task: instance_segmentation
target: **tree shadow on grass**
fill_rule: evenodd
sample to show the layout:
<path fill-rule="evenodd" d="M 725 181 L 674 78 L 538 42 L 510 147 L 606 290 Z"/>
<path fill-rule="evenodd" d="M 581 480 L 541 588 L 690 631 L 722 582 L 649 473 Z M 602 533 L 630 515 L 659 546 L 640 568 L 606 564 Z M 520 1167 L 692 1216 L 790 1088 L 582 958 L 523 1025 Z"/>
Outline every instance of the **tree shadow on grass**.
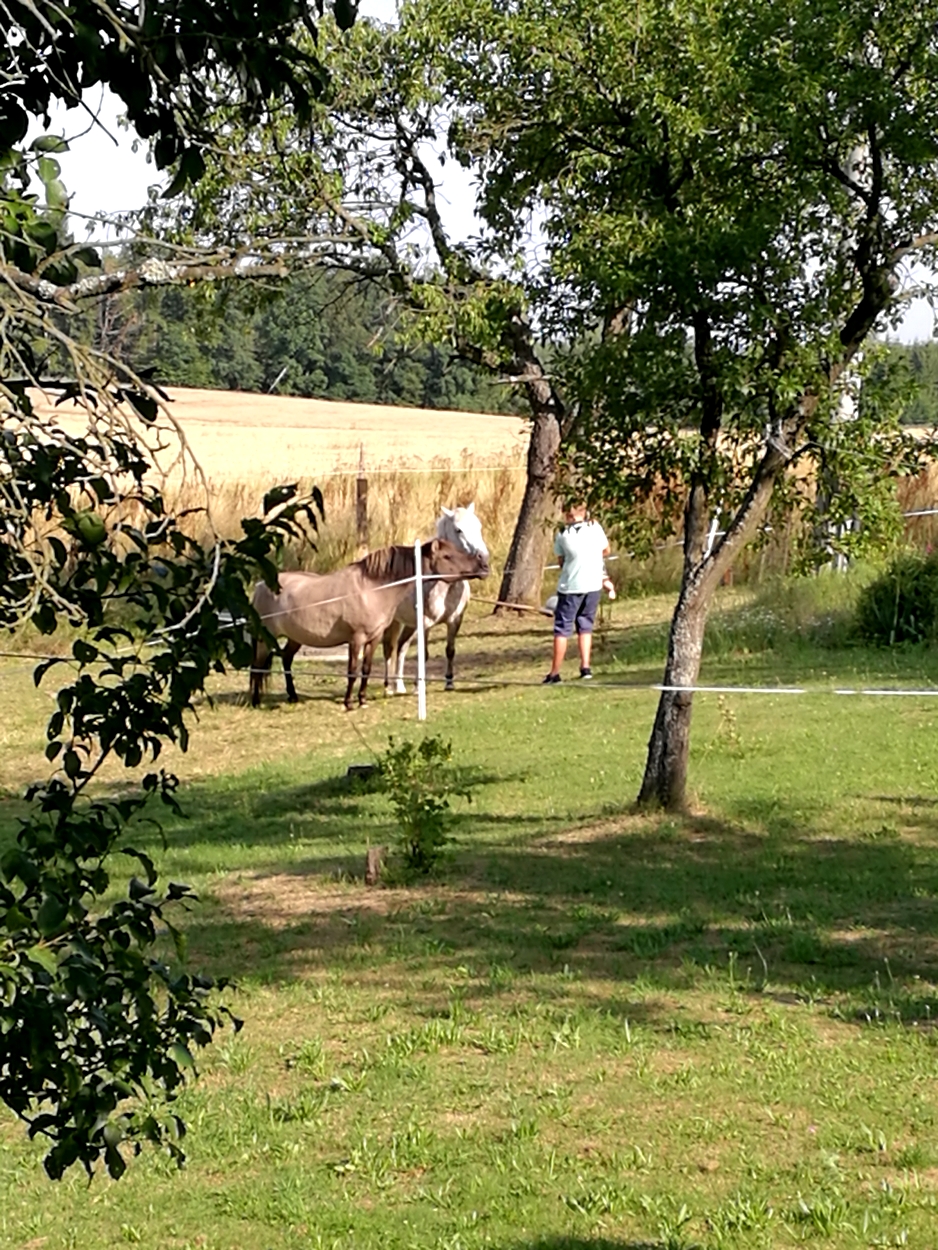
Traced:
<path fill-rule="evenodd" d="M 510 977 L 568 972 L 585 986 L 628 984 L 638 978 L 668 997 L 702 980 L 728 991 L 764 993 L 784 1001 L 852 997 L 856 1020 L 925 1019 L 938 1005 L 929 1003 L 927 983 L 938 979 L 938 859 L 925 853 L 921 843 L 905 839 L 820 841 L 786 828 L 785 836 L 757 834 L 704 817 L 675 819 L 624 815 L 577 830 L 561 818 L 533 838 L 527 817 L 485 817 L 496 838 L 486 847 L 469 841 L 479 815 L 470 813 L 462 819 L 464 837 L 441 875 L 397 889 L 366 890 L 362 885 L 363 853 L 268 864 L 214 889 L 209 908 L 188 927 L 193 958 L 219 972 L 256 976 L 266 981 L 290 980 L 318 969 L 405 968 L 470 968 L 479 995 L 499 992 L 499 968 Z M 282 828 L 283 814 L 308 787 L 263 797 Z M 317 805 L 328 804 L 333 781 L 317 786 Z M 602 992 L 605 1010 L 614 1010 L 615 991 Z"/>
<path fill-rule="evenodd" d="M 322 847 L 326 856 L 344 848 L 363 861 L 366 846 L 392 842 L 397 834 L 391 806 L 378 778 L 341 774 L 296 785 L 274 787 L 242 784 L 235 790 L 220 789 L 212 781 L 188 786 L 179 796 L 184 816 L 174 816 L 165 809 L 153 811 L 161 827 L 158 831 L 144 824 L 133 830 L 131 841 L 141 849 L 157 853 L 187 850 L 186 867 L 188 872 L 217 871 L 218 861 L 214 848 L 233 846 L 269 849 L 270 858 L 253 862 L 252 871 L 269 871 L 284 867 L 294 859 L 294 851 L 278 854 L 278 848 L 305 846 Z M 477 768 L 456 769 L 453 781 L 477 793 L 490 785 L 523 780 L 526 774 L 493 775 Z M 517 826 L 519 833 L 530 829 L 533 822 L 529 817 L 490 817 L 472 811 L 476 826 L 491 822 L 507 828 Z M 562 817 L 542 822 L 545 828 L 562 825 Z M 199 863 L 199 848 L 205 848 L 205 865 Z M 312 857 L 317 871 L 325 861 Z M 454 812 L 454 824 L 460 825 L 459 812 Z"/>

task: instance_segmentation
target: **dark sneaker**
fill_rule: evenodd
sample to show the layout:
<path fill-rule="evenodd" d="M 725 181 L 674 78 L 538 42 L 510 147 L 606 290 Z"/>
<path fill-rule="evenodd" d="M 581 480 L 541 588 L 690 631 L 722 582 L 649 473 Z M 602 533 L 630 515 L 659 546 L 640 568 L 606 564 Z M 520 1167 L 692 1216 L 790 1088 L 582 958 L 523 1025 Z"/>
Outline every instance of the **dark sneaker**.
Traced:
<path fill-rule="evenodd" d="M 543 680 L 542 684 L 559 684 L 561 681 L 561 675 L 558 673 L 549 673 Z"/>
<path fill-rule="evenodd" d="M 585 667 L 580 669 L 580 678 L 584 680 L 592 679 L 593 675 L 590 667 Z"/>

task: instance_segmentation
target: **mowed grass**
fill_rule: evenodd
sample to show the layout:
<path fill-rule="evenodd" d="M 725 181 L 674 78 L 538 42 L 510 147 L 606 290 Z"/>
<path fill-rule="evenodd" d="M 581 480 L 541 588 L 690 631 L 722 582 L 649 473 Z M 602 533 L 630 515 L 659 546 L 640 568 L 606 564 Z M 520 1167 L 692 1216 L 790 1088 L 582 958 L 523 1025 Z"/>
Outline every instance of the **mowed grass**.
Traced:
<path fill-rule="evenodd" d="M 456 693 L 431 686 L 428 725 L 418 726 L 412 700 L 383 699 L 349 716 L 340 709 L 341 667 L 313 661 L 300 671 L 301 703 L 287 706 L 277 679 L 262 710 L 245 707 L 242 676 L 220 679 L 185 757 L 174 757 L 188 819 L 164 821 L 165 843 L 146 825 L 134 832 L 168 876 L 196 884 L 203 901 L 186 919 L 191 966 L 238 979 L 231 1004 L 247 1023 L 239 1036 L 221 1035 L 183 1099 L 189 1164 L 180 1174 L 158 1153 L 144 1152 L 119 1184 L 75 1174 L 56 1187 L 42 1178 L 39 1149 L 10 1118 L 0 1126 L 0 1244 L 19 1247 L 376 1248 L 578 1250 L 817 1246 L 934 1246 L 938 1215 L 938 948 L 938 769 L 935 698 L 834 695 L 842 688 L 938 689 L 937 657 L 925 650 L 890 653 L 828 645 L 839 634 L 835 610 L 822 622 L 796 589 L 760 598 L 726 589 L 712 623 L 702 681 L 712 685 L 801 685 L 806 695 L 699 694 L 695 701 L 689 817 L 633 813 L 661 675 L 669 600 L 616 601 L 598 633 L 592 686 L 576 682 L 572 657 L 563 686 L 543 690 L 551 625 L 536 617 L 496 622 L 477 607 L 459 643 Z M 451 739 L 474 802 L 454 801 L 454 846 L 438 874 L 406 887 L 365 888 L 365 849 L 395 837 L 387 798 L 346 776 L 347 766 L 424 731 Z M 40 775 L 46 696 L 32 691 L 26 667 L 0 669 L 5 708 L 1 819 L 10 837 L 23 784 Z M 442 671 L 437 640 L 430 674 Z"/>

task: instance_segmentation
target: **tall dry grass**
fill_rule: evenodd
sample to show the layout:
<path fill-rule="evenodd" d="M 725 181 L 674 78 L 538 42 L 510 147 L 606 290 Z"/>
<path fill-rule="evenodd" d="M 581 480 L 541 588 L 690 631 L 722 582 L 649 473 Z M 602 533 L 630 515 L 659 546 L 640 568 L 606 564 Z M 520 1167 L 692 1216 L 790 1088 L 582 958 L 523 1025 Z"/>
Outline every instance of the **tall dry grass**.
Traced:
<path fill-rule="evenodd" d="M 907 545 L 916 550 L 929 551 L 938 546 L 938 514 L 929 515 L 933 510 L 938 508 L 938 465 L 930 465 L 916 476 L 899 479 L 897 488 L 900 505 L 904 513 L 919 513 L 925 515 L 905 515 L 905 533 Z"/>
<path fill-rule="evenodd" d="M 431 536 L 441 509 L 474 502 L 495 567 L 500 568 L 506 556 L 521 503 L 525 483 L 523 463 L 490 467 L 463 462 L 457 466 L 441 458 L 425 471 L 391 467 L 369 470 L 367 476 L 368 550 Z M 290 567 L 328 571 L 355 560 L 363 551 L 357 534 L 357 475 L 345 472 L 300 479 L 301 491 L 317 487 L 323 492 L 325 516 L 309 544 L 290 547 L 285 563 Z M 212 522 L 219 535 L 232 538 L 240 532 L 240 518 L 259 515 L 269 479 L 215 483 L 209 501 Z M 196 485 L 186 485 L 169 500 L 174 509 L 197 508 L 204 500 Z M 201 523 L 195 535 L 208 539 L 209 527 Z"/>
<path fill-rule="evenodd" d="M 517 464 L 454 463 L 441 458 L 425 471 L 390 465 L 368 470 L 368 549 L 374 549 L 431 535 L 442 508 L 475 502 L 496 575 L 503 569 L 524 491 L 524 461 L 519 455 Z M 357 475 L 351 472 L 337 472 L 299 481 L 300 489 L 321 488 L 325 503 L 325 519 L 309 544 L 288 549 L 286 566 L 327 572 L 357 558 L 362 552 L 356 529 Z M 676 590 L 680 583 L 682 564 L 680 536 L 660 546 L 645 559 L 636 559 L 613 537 L 613 546 L 618 555 L 608 570 L 620 593 L 636 596 Z M 800 550 L 804 520 L 796 509 L 783 524 L 776 526 L 763 543 L 753 545 L 741 554 L 730 576 L 738 584 L 754 584 L 791 573 Z M 241 517 L 259 515 L 269 479 L 213 483 L 209 506 L 216 531 L 226 537 L 238 534 Z M 903 513 L 925 512 L 938 505 L 938 469 L 937 465 L 914 477 L 897 479 L 897 494 Z M 925 550 L 938 546 L 938 515 L 907 516 L 904 541 L 910 549 Z M 196 507 L 205 501 L 193 483 L 180 490 L 170 501 L 175 508 Z M 197 536 L 209 539 L 207 525 Z"/>

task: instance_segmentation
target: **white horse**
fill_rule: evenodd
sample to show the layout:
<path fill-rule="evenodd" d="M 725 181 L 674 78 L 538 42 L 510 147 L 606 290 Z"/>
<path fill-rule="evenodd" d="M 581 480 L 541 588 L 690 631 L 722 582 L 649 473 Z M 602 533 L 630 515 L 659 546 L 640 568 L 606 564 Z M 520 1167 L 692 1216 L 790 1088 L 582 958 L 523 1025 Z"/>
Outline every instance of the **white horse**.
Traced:
<path fill-rule="evenodd" d="M 447 626 L 446 656 L 447 660 L 445 689 L 454 689 L 453 670 L 456 638 L 471 594 L 469 580 L 450 582 L 428 580 L 424 585 L 424 624 L 426 630 L 443 621 Z M 385 661 L 385 688 L 396 693 L 407 693 L 403 678 L 407 647 L 416 630 L 416 594 L 412 592 L 401 600 L 393 620 L 383 635 L 383 650 Z M 474 502 L 451 510 L 444 507 L 437 523 L 437 536 L 446 540 L 468 555 L 479 556 L 488 564 L 489 554 L 482 536 L 481 523 L 475 512 Z"/>

